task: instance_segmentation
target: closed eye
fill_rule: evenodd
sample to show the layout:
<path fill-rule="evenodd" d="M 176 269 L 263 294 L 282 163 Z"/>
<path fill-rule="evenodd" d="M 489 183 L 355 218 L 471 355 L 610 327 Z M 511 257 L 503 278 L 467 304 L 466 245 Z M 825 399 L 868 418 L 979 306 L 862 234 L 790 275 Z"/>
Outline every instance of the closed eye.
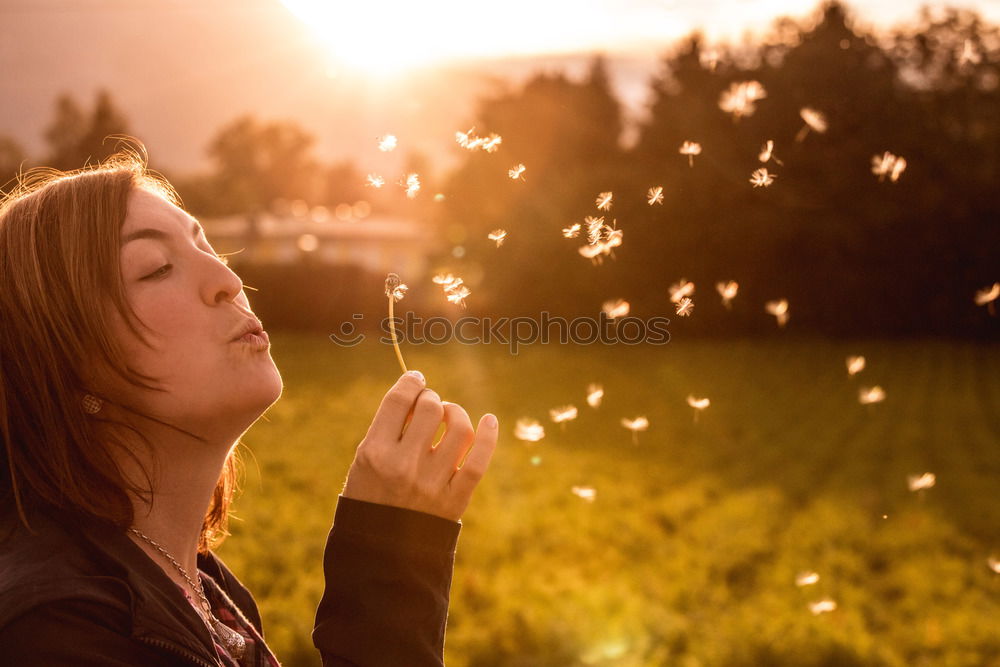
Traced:
<path fill-rule="evenodd" d="M 142 278 L 144 280 L 156 278 L 166 274 L 172 267 L 173 265 L 168 263 L 158 269 L 152 273 Z"/>

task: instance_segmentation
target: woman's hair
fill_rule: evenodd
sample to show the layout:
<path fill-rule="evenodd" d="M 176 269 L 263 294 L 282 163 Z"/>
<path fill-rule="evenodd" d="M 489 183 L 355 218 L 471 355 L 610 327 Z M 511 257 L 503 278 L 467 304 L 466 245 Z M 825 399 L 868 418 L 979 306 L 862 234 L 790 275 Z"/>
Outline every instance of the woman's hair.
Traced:
<path fill-rule="evenodd" d="M 28 514 L 33 509 L 53 508 L 74 510 L 127 527 L 133 522 L 132 496 L 152 503 L 151 478 L 133 449 L 139 441 L 148 449 L 152 445 L 142 433 L 126 423 L 86 412 L 81 399 L 89 393 L 110 404 L 111 400 L 90 385 L 98 373 L 110 371 L 134 386 L 157 391 L 156 380 L 131 368 L 112 332 L 111 318 L 116 309 L 131 331 L 145 342 L 127 298 L 120 268 L 120 231 L 125 221 L 129 194 L 137 188 L 151 191 L 180 206 L 179 196 L 163 177 L 147 169 L 144 149 L 127 147 L 99 165 L 67 173 L 47 169 L 35 170 L 23 176 L 14 191 L 0 200 L 0 435 L 4 450 L 0 455 L 0 506 L 14 504 L 21 521 L 30 529 Z M 224 539 L 230 502 L 235 488 L 237 461 L 232 452 L 226 461 L 203 523 L 198 549 L 204 551 Z M 130 456 L 144 476 L 142 483 L 126 477 L 118 461 Z M 162 424 L 166 422 L 115 402 L 116 407 Z"/>

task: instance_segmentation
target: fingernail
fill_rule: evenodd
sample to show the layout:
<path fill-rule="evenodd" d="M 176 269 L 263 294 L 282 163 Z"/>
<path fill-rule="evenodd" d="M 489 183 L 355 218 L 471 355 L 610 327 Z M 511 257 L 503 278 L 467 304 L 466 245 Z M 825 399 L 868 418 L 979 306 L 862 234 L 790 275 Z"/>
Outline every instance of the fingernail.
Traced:
<path fill-rule="evenodd" d="M 486 426 L 492 428 L 496 428 L 498 424 L 498 421 L 495 415 L 491 414 L 487 414 L 485 418 L 485 422 Z"/>
<path fill-rule="evenodd" d="M 409 370 L 407 374 L 417 378 L 421 383 L 425 383 L 425 378 L 421 372 L 417 370 Z"/>

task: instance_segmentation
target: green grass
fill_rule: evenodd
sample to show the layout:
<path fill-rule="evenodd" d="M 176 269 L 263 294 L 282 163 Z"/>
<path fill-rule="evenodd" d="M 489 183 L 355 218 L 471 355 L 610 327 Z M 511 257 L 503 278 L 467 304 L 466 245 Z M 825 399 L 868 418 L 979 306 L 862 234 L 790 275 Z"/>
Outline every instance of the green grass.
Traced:
<path fill-rule="evenodd" d="M 403 350 L 409 367 L 420 369 L 443 398 L 466 406 L 475 422 L 486 410 L 499 414 L 502 435 L 493 463 L 465 515 L 456 561 L 446 645 L 449 666 L 648 665 L 1000 665 L 1000 576 L 988 570 L 987 556 L 1000 554 L 1000 359 L 997 346 L 933 342 L 752 341 L 748 342 L 674 342 L 661 348 L 530 346 L 513 358 L 502 347 L 424 346 Z M 231 532 L 219 553 L 253 591 L 263 611 L 266 637 L 286 667 L 320 665 L 309 637 L 315 608 L 323 589 L 320 556 L 349 464 L 382 395 L 399 373 L 391 347 L 369 343 L 346 350 L 319 336 L 276 333 L 273 353 L 285 380 L 285 395 L 247 435 L 246 479 Z M 546 422 L 547 438 L 531 445 L 513 438 L 514 421 L 524 415 Z M 563 430 L 547 421 L 547 409 L 569 403 L 579 406 L 581 415 Z M 856 399 L 859 385 L 879 384 L 888 392 L 885 403 L 863 407 Z M 645 413 L 651 424 L 635 446 L 619 419 Z M 907 475 L 935 472 L 938 485 L 917 494 L 907 490 Z M 607 396 L 598 410 L 587 407 L 583 392 L 591 381 L 603 382 Z M 865 354 L 868 369 L 850 379 L 843 364 L 847 354 Z M 835 612 L 814 616 L 806 605 L 827 595 L 839 603 Z M 695 424 L 687 394 L 712 398 Z M 590 504 L 569 492 L 573 485 L 593 485 L 598 497 Z M 795 574 L 814 569 L 822 577 L 814 586 L 796 587 Z"/>

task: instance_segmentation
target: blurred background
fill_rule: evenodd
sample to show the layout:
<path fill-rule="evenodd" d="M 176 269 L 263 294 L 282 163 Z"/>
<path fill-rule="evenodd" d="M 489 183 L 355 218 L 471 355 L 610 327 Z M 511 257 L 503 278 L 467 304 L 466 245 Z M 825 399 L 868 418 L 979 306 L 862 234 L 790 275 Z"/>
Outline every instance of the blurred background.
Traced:
<path fill-rule="evenodd" d="M 320 554 L 343 477 L 380 397 L 398 373 L 393 352 L 372 338 L 353 348 L 336 347 L 327 337 L 348 320 L 371 332 L 385 315 L 384 274 L 397 271 L 410 289 L 397 308 L 428 316 L 592 316 L 620 298 L 634 317 L 670 317 L 668 346 L 533 345 L 514 357 L 501 345 L 403 346 L 404 355 L 446 399 L 499 415 L 505 437 L 463 523 L 445 654 L 451 665 L 1000 665 L 1000 354 L 1000 251 L 1000 1 L 972 0 L 963 3 L 674 0 L 338 3 L 296 0 L 0 0 L 0 188 L 13 189 L 18 174 L 38 165 L 68 170 L 105 159 L 126 135 L 145 145 L 151 166 L 167 177 L 245 282 L 285 380 L 285 395 L 245 437 L 246 480 L 223 556 L 258 597 L 269 641 L 286 665 L 318 665 L 308 634 L 322 587 Z M 469 293 L 460 306 L 431 278 L 448 273 L 461 277 Z M 677 314 L 685 296 L 694 310 Z"/>

